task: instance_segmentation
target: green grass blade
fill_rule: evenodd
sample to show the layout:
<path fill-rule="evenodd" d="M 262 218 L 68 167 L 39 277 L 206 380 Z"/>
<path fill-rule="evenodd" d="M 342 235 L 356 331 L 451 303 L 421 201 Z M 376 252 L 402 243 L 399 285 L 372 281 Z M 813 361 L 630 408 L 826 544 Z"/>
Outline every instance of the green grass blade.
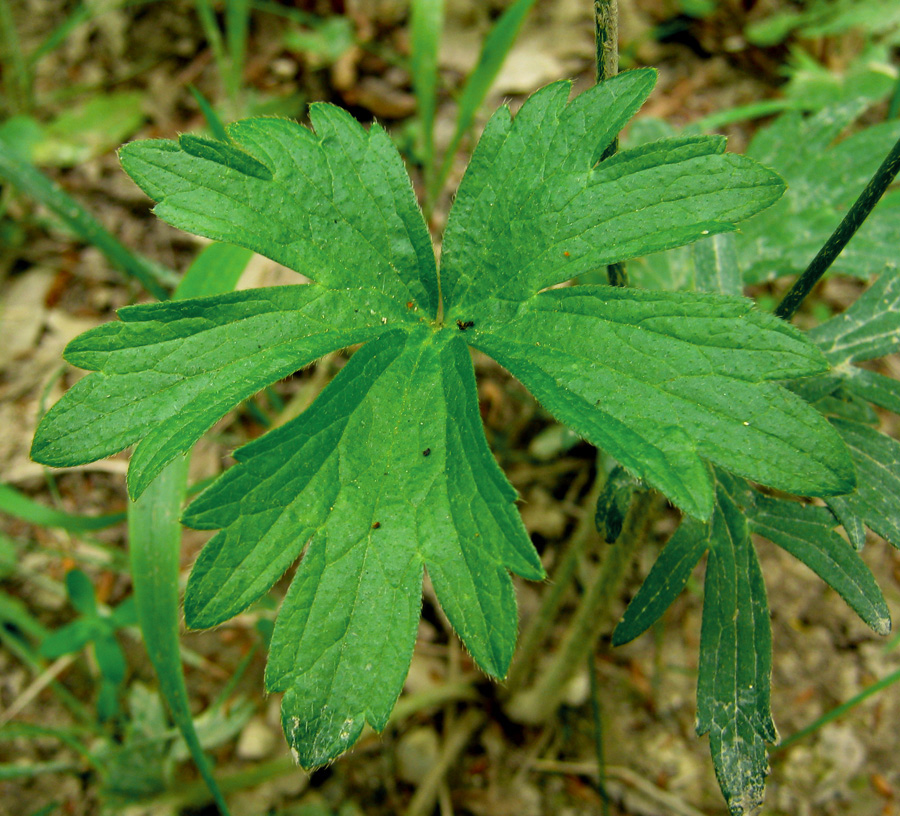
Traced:
<path fill-rule="evenodd" d="M 91 10 L 83 3 L 75 7 L 70 14 L 50 32 L 43 41 L 27 58 L 27 63 L 32 66 L 45 56 L 54 51 L 61 45 L 73 30 L 91 18 Z"/>
<path fill-rule="evenodd" d="M 505 11 L 486 38 L 478 62 L 467 81 L 461 95 L 456 128 L 439 170 L 428 192 L 428 201 L 434 201 L 444 184 L 451 168 L 454 157 L 464 136 L 472 125 L 473 121 L 514 42 L 527 14 L 536 0 L 518 0 Z"/>
<path fill-rule="evenodd" d="M 60 760 L 54 761 L 21 764 L 17 762 L 0 764 L 0 783 L 20 779 L 27 779 L 42 776 L 46 774 L 75 773 L 83 770 L 83 763 L 79 761 Z"/>
<path fill-rule="evenodd" d="M 412 82 L 418 106 L 426 181 L 426 187 L 430 188 L 430 181 L 435 171 L 433 131 L 437 97 L 438 75 L 438 61 L 440 42 L 443 29 L 445 6 L 444 0 L 412 0 L 411 17 L 411 40 L 412 52 L 411 56 Z"/>
<path fill-rule="evenodd" d="M 228 57 L 228 72 L 225 78 L 229 95 L 233 102 L 237 100 L 241 90 L 247 47 L 250 5 L 249 0 L 229 0 L 225 4 L 225 24 L 226 46 Z"/>
<path fill-rule="evenodd" d="M 195 86 L 191 85 L 188 88 L 198 104 L 213 137 L 220 141 L 227 142 L 230 140 L 226 130 L 224 124 L 210 103 L 200 92 Z"/>
<path fill-rule="evenodd" d="M 129 505 L 129 545 L 138 618 L 147 650 L 159 680 L 160 690 L 201 774 L 222 813 L 228 813 L 224 798 L 213 776 L 211 763 L 202 750 L 191 715 L 179 651 L 179 615 L 178 576 L 181 535 L 179 518 L 185 493 L 188 457 L 179 457 L 167 466 L 145 491 L 141 498 Z"/>
<path fill-rule="evenodd" d="M 31 76 L 21 48 L 9 0 L 0 0 L 0 65 L 2 65 L 4 78 L 3 85 L 6 100 L 13 113 L 27 112 L 31 107 L 32 95 Z"/>
<path fill-rule="evenodd" d="M 208 43 L 213 54 L 221 82 L 229 98 L 233 102 L 231 94 L 230 63 L 226 49 L 226 44 L 212 4 L 209 0 L 195 0 L 195 8 Z"/>
<path fill-rule="evenodd" d="M 799 731 L 785 738 L 777 745 L 773 747 L 771 751 L 781 751 L 838 718 L 862 702 L 870 696 L 879 692 L 900 680 L 900 670 L 897 670 L 868 686 L 851 699 L 827 712 Z"/>
<path fill-rule="evenodd" d="M 780 113 L 793 107 L 795 103 L 785 99 L 774 99 L 762 101 L 740 106 L 711 114 L 693 123 L 690 128 L 690 132 L 712 132 L 737 122 L 756 119 Z"/>
<path fill-rule="evenodd" d="M 83 516 L 71 514 L 45 506 L 33 501 L 9 485 L 0 483 L 0 512 L 29 523 L 48 528 L 57 528 L 77 533 L 94 531 L 107 528 L 125 520 L 125 513 L 117 513 L 99 516 Z"/>
<path fill-rule="evenodd" d="M 57 216 L 80 238 L 103 252 L 112 263 L 128 275 L 139 281 L 149 293 L 160 299 L 167 299 L 169 295 L 167 287 L 174 279 L 174 273 L 129 250 L 101 225 L 90 213 L 52 181 L 35 168 L 17 158 L 5 143 L 0 140 L 0 175 L 23 192 L 48 208 Z"/>

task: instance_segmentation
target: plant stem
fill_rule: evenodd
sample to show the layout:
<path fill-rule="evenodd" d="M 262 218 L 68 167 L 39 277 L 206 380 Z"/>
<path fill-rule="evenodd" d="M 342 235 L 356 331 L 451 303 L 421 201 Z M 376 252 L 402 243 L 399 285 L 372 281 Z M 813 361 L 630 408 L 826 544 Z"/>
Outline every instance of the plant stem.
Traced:
<path fill-rule="evenodd" d="M 598 83 L 614 76 L 618 73 L 618 0 L 594 0 L 596 48 L 596 74 Z"/>
<path fill-rule="evenodd" d="M 608 623 L 609 609 L 634 553 L 644 539 L 646 531 L 652 522 L 655 508 L 658 504 L 658 495 L 650 491 L 638 491 L 635 495 L 620 537 L 616 544 L 607 548 L 606 557 L 599 568 L 595 579 L 583 597 L 561 647 L 554 655 L 533 686 L 513 696 L 507 708 L 509 715 L 516 721 L 535 724 L 546 720 L 551 716 L 564 696 L 566 685 L 594 648 L 597 641 Z"/>
<path fill-rule="evenodd" d="M 596 78 L 598 84 L 617 75 L 618 71 L 618 0 L 594 0 L 596 51 Z M 609 285 L 623 287 L 629 285 L 626 269 L 622 263 L 613 263 L 606 268 Z M 614 155 L 618 149 L 618 137 L 616 137 L 605 150 L 600 159 L 602 161 Z"/>
<path fill-rule="evenodd" d="M 594 746 L 597 759 L 598 781 L 598 788 L 602 803 L 602 816 L 609 816 L 609 797 L 606 784 L 605 758 L 602 713 L 597 678 L 596 657 L 592 651 L 588 656 L 587 663 L 587 669 L 589 674 L 590 690 L 590 698 L 592 714 L 594 735 Z"/>
<path fill-rule="evenodd" d="M 586 544 L 596 532 L 592 513 L 587 511 L 581 519 L 566 543 L 566 547 L 553 569 L 538 612 L 530 619 L 520 639 L 504 688 L 505 697 L 513 696 L 521 687 L 533 665 L 535 655 L 542 644 L 548 629 L 556 619 L 564 596 L 569 587 Z M 595 507 L 605 482 L 600 473 L 584 503 L 588 507 Z"/>
<path fill-rule="evenodd" d="M 898 140 L 844 218 L 807 268 L 792 286 L 776 309 L 774 314 L 788 321 L 792 318 L 803 301 L 822 277 L 869 215 L 900 170 L 900 140 Z"/>

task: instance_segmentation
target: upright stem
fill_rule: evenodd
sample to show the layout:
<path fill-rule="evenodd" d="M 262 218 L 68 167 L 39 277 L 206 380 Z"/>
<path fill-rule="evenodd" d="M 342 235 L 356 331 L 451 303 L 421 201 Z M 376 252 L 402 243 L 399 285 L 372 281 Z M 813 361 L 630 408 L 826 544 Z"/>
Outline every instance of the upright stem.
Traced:
<path fill-rule="evenodd" d="M 652 522 L 659 497 L 654 491 L 643 490 L 636 492 L 617 544 L 607 547 L 606 555 L 594 579 L 583 597 L 561 646 L 541 673 L 533 686 L 513 696 L 507 708 L 510 717 L 519 722 L 538 723 L 549 718 L 563 699 L 568 682 L 590 654 L 608 622 L 610 606 L 634 554 L 644 539 L 647 530 Z"/>
<path fill-rule="evenodd" d="M 595 20 L 597 83 L 614 76 L 618 73 L 618 0 L 594 0 Z"/>
<path fill-rule="evenodd" d="M 596 49 L 596 70 L 597 84 L 618 74 L 618 0 L 594 0 Z M 626 269 L 622 263 L 614 263 L 607 267 L 608 283 L 613 286 L 628 286 L 628 279 Z M 613 155 L 618 151 L 618 137 L 616 137 L 601 155 L 601 162 Z"/>
<path fill-rule="evenodd" d="M 544 642 L 548 629 L 556 620 L 566 592 L 569 588 L 587 543 L 596 533 L 593 513 L 585 513 L 570 536 L 554 567 L 543 596 L 540 608 L 529 621 L 522 634 L 504 688 L 505 696 L 512 697 L 518 692 L 532 670 L 535 656 Z M 590 508 L 596 505 L 604 483 L 603 476 L 599 472 L 595 482 L 585 501 L 585 505 Z"/>
<path fill-rule="evenodd" d="M 792 286 L 776 309 L 774 314 L 786 320 L 790 320 L 806 297 L 836 259 L 861 225 L 869 215 L 900 170 L 900 141 L 899 139 L 837 228 L 807 268 Z"/>

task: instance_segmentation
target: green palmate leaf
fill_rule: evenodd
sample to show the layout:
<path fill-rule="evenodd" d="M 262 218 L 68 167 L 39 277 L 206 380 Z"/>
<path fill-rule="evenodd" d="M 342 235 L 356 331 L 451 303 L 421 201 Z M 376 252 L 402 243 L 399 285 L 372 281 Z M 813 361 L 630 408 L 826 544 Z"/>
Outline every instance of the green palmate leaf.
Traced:
<path fill-rule="evenodd" d="M 745 222 L 736 238 L 738 255 L 746 282 L 751 283 L 803 271 L 840 222 L 846 210 L 865 187 L 880 162 L 900 136 L 900 122 L 894 121 L 867 128 L 832 147 L 832 143 L 859 115 L 868 103 L 854 100 L 842 105 L 830 107 L 807 119 L 794 112 L 785 114 L 755 136 L 747 150 L 747 155 L 778 171 L 788 183 L 788 191 L 780 202 L 765 212 Z M 900 241 L 900 191 L 889 191 L 832 267 L 833 271 L 867 278 L 896 262 L 895 248 Z"/>
<path fill-rule="evenodd" d="M 608 475 L 605 483 L 597 501 L 595 513 L 595 525 L 599 533 L 603 536 L 606 543 L 615 543 L 620 535 L 634 494 L 639 484 L 626 470 L 617 464 Z"/>
<path fill-rule="evenodd" d="M 409 338 L 397 331 L 364 346 L 306 414 L 235 453 L 240 463 L 190 506 L 185 522 L 199 528 L 224 528 L 201 553 L 188 586 L 185 609 L 189 626 L 211 626 L 233 615 L 266 590 L 311 541 L 275 626 L 267 672 L 268 689 L 285 691 L 283 714 L 285 730 L 302 765 L 319 765 L 354 743 L 365 723 L 383 729 L 408 670 L 418 621 L 423 567 L 427 568 L 441 605 L 474 657 L 486 671 L 501 678 L 506 672 L 517 634 L 515 603 L 507 568 L 532 579 L 542 577 L 542 569 L 514 506 L 515 494 L 493 461 L 482 432 L 471 362 L 461 339 Z"/>
<path fill-rule="evenodd" d="M 900 444 L 877 430 L 878 418 L 868 403 L 900 413 L 900 382 L 852 364 L 896 352 L 900 346 L 900 275 L 894 265 L 883 270 L 878 279 L 845 311 L 810 331 L 808 335 L 823 351 L 834 367 L 830 376 L 822 379 L 824 398 L 819 394 L 809 393 L 817 409 L 834 420 L 835 426 L 850 450 L 859 475 L 858 489 L 847 495 L 828 499 L 828 505 L 843 525 L 855 547 L 860 548 L 865 544 L 864 524 L 900 548 Z"/>
<path fill-rule="evenodd" d="M 158 204 L 156 213 L 176 226 L 271 257 L 315 282 L 123 309 L 118 320 L 73 340 L 65 354 L 72 364 L 92 370 L 45 417 L 34 440 L 34 458 L 55 465 L 85 463 L 137 443 L 129 470 L 129 490 L 136 497 L 225 413 L 257 391 L 330 351 L 364 343 L 306 413 L 237 451 L 238 464 L 190 505 L 184 520 L 194 527 L 219 530 L 202 552 L 188 581 L 184 615 L 192 627 L 219 624 L 261 596 L 304 552 L 272 637 L 267 686 L 284 692 L 283 721 L 296 757 L 308 767 L 328 761 L 353 743 L 366 722 L 382 729 L 400 691 L 413 647 L 425 569 L 443 609 L 480 667 L 497 678 L 506 674 L 516 636 L 516 609 L 508 571 L 536 579 L 544 574 L 515 509 L 515 493 L 487 450 L 467 343 L 486 350 L 517 374 L 558 416 L 695 516 L 709 518 L 714 497 L 707 461 L 779 488 L 811 494 L 845 493 L 854 486 L 852 463 L 823 415 L 770 380 L 811 376 L 828 368 L 824 356 L 798 332 L 737 297 L 679 295 L 587 287 L 541 292 L 544 288 L 604 264 L 733 229 L 733 223 L 771 203 L 782 191 L 781 179 L 749 160 L 723 154 L 722 139 L 691 137 L 646 145 L 597 164 L 599 156 L 650 92 L 656 74 L 638 70 L 602 84 L 568 103 L 569 84 L 552 85 L 527 101 L 513 122 L 506 110 L 493 118 L 466 174 L 443 245 L 446 322 L 441 321 L 437 274 L 428 232 L 398 154 L 381 127 L 364 130 L 345 113 L 325 104 L 311 108 L 313 131 L 281 119 L 254 119 L 230 125 L 224 141 L 193 137 L 131 144 L 120 152 L 124 167 Z M 724 256 L 701 259 L 709 281 L 725 281 Z M 232 275 L 241 261 L 224 250 Z"/>
<path fill-rule="evenodd" d="M 835 519 L 826 509 L 767 497 L 751 489 L 747 482 L 715 468 L 716 501 L 711 521 L 703 523 L 686 517 L 665 547 L 613 634 L 614 645 L 628 642 L 653 624 L 683 589 L 695 565 L 708 549 L 698 685 L 698 734 L 709 733 L 711 751 L 717 777 L 733 815 L 750 813 L 761 802 L 768 768 L 765 743 L 778 739 L 770 709 L 771 638 L 765 589 L 750 532 L 766 537 L 805 563 L 829 584 L 880 635 L 890 631 L 889 611 L 870 571 L 857 553 L 834 531 Z"/>
<path fill-rule="evenodd" d="M 697 518 L 708 518 L 714 500 L 706 463 L 710 461 L 749 478 L 798 494 L 821 495 L 843 493 L 854 483 L 852 468 L 839 438 L 806 403 L 768 380 L 823 371 L 823 362 L 798 333 L 781 321 L 753 310 L 749 300 L 583 286 L 544 292 L 519 305 L 492 300 L 466 311 L 474 325 L 466 331 L 472 345 L 488 353 L 523 381 L 548 410 Z"/>
<path fill-rule="evenodd" d="M 693 570 L 709 546 L 710 528 L 708 524 L 686 517 L 664 547 L 636 595 L 629 604 L 623 617 L 614 631 L 612 641 L 614 646 L 622 645 L 632 640 L 644 632 L 658 620 L 684 588 Z"/>
<path fill-rule="evenodd" d="M 767 599 L 761 570 L 751 542 L 747 520 L 734 496 L 741 489 L 728 479 L 717 488 L 717 503 L 709 531 L 709 555 L 706 573 L 699 664 L 697 733 L 709 733 L 710 747 L 717 778 L 733 816 L 743 816 L 754 811 L 762 802 L 768 766 L 765 743 L 777 740 L 777 732 L 770 712 L 771 636 Z"/>
<path fill-rule="evenodd" d="M 881 592 L 868 568 L 859 556 L 834 530 L 834 517 L 824 508 L 773 499 L 757 494 L 749 516 L 752 531 L 768 539 L 796 557 L 817 574 L 842 597 L 853 610 L 878 634 L 885 635 L 891 630 L 890 614 Z"/>
<path fill-rule="evenodd" d="M 866 401 L 896 413 L 900 414 L 900 381 L 885 376 L 868 370 L 856 367 L 848 367 L 842 371 L 847 388 Z"/>
<path fill-rule="evenodd" d="M 742 294 L 742 278 L 736 255 L 735 236 L 732 232 L 713 236 L 705 240 L 699 241 L 691 246 L 694 275 L 694 287 L 697 291 L 714 292 L 726 295 L 738 296 Z"/>

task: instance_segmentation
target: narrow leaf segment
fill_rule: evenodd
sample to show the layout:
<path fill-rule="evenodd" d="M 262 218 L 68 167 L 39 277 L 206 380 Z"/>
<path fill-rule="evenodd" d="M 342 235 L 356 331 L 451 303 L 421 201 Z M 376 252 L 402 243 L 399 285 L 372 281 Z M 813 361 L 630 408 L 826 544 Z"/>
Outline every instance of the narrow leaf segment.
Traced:
<path fill-rule="evenodd" d="M 891 625 L 888 607 L 869 569 L 854 549 L 833 530 L 837 522 L 828 510 L 791 501 L 773 499 L 751 489 L 745 481 L 715 469 L 716 502 L 711 521 L 705 524 L 686 517 L 664 548 L 613 634 L 614 645 L 627 643 L 655 623 L 683 589 L 698 561 L 708 550 L 698 680 L 698 734 L 709 733 L 711 753 L 717 777 L 733 815 L 747 814 L 761 803 L 768 769 L 765 744 L 778 739 L 769 705 L 771 646 L 766 593 L 750 533 L 764 536 L 803 562 L 829 584 L 877 634 L 888 634 Z"/>
<path fill-rule="evenodd" d="M 733 816 L 751 813 L 762 804 L 768 766 L 765 744 L 778 739 L 770 708 L 771 652 L 772 645 L 768 605 L 761 569 L 750 539 L 747 521 L 726 482 L 717 489 L 717 507 L 710 526 L 710 549 L 705 582 L 699 665 L 697 734 L 709 733 L 711 753 L 718 781 Z"/>

